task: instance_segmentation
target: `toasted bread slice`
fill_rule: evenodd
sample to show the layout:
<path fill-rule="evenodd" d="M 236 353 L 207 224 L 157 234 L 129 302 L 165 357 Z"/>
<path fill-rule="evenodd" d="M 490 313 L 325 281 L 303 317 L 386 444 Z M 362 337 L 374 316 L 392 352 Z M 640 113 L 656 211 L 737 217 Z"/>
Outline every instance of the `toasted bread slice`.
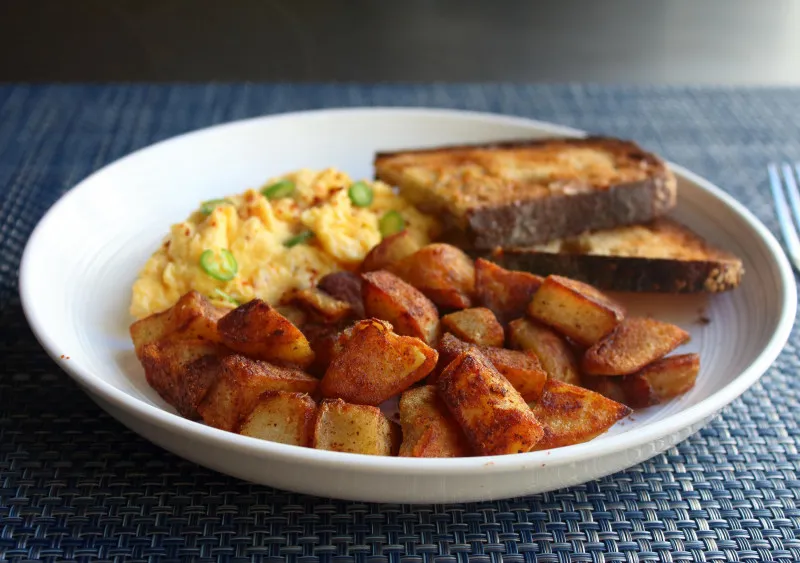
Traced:
<path fill-rule="evenodd" d="M 377 154 L 375 160 L 376 177 L 399 188 L 403 196 L 422 210 L 442 218 L 449 239 L 463 246 L 479 249 L 531 245 L 578 234 L 587 229 L 605 229 L 652 220 L 673 208 L 676 202 L 676 180 L 663 161 L 632 142 L 606 137 L 556 138 L 513 141 L 493 144 L 453 146 Z"/>
<path fill-rule="evenodd" d="M 522 270 L 538 274 L 556 274 L 583 281 L 603 290 L 674 293 L 719 292 L 737 288 L 745 271 L 741 260 L 732 254 L 713 246 L 685 226 L 671 219 L 659 218 L 649 223 L 593 232 L 532 247 L 495 249 L 490 258 L 508 268 Z"/>

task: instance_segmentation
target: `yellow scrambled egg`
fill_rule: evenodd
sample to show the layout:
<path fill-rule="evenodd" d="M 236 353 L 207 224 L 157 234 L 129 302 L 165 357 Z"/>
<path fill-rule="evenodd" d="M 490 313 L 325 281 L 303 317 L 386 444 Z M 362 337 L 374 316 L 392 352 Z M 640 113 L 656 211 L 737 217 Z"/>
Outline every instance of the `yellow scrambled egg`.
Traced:
<path fill-rule="evenodd" d="M 193 289 L 205 294 L 217 304 L 231 306 L 257 298 L 275 304 L 288 289 L 310 287 L 329 272 L 356 269 L 369 250 L 382 240 L 378 221 L 389 211 L 400 212 L 409 232 L 424 245 L 437 235 L 437 225 L 433 218 L 424 215 L 380 181 L 365 181 L 373 193 L 372 203 L 365 207 L 355 206 L 347 192 L 353 181 L 348 175 L 333 168 L 320 171 L 302 170 L 268 181 L 260 190 L 251 189 L 202 206 L 185 221 L 174 225 L 162 245 L 145 264 L 133 286 L 130 313 L 137 319 L 169 308 L 186 292 Z M 288 196 L 269 199 L 261 192 L 282 180 L 292 181 L 295 190 Z M 298 243 L 298 235 L 310 237 Z"/>

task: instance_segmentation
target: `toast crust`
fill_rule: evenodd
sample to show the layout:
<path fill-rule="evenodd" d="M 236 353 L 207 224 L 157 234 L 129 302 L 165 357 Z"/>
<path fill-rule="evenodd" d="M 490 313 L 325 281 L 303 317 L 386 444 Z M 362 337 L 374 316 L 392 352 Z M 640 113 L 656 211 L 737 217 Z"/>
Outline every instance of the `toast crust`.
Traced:
<path fill-rule="evenodd" d="M 377 154 L 375 160 L 376 177 L 399 188 L 403 195 L 422 210 L 441 217 L 445 225 L 446 239 L 461 246 L 484 249 L 500 246 L 523 246 L 578 234 L 587 229 L 602 229 L 648 221 L 669 211 L 676 204 L 676 180 L 663 161 L 632 142 L 606 137 L 586 137 L 511 141 L 491 144 L 455 146 Z"/>

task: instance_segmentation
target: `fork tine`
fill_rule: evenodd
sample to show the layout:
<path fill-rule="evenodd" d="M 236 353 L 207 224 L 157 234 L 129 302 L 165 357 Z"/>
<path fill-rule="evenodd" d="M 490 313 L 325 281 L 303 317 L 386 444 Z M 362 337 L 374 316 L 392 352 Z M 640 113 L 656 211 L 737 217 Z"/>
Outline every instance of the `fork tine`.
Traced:
<path fill-rule="evenodd" d="M 782 181 L 777 166 L 771 163 L 768 167 L 768 173 L 777 215 L 789 258 L 798 270 L 800 270 L 800 238 L 798 238 L 797 230 L 793 222 L 788 203 L 782 187 Z M 796 194 L 797 188 L 796 183 L 794 184 Z M 790 180 L 794 182 L 794 178 Z"/>
<path fill-rule="evenodd" d="M 800 229 L 800 193 L 798 190 L 798 186 L 794 172 L 789 164 L 782 164 L 782 170 L 787 188 L 787 192 L 788 198 L 794 219 L 794 224 Z"/>

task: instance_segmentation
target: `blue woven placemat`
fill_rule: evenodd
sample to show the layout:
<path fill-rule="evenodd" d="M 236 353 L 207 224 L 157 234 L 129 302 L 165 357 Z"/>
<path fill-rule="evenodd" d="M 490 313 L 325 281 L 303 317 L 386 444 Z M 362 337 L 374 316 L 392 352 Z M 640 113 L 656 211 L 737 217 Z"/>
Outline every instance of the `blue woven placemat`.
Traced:
<path fill-rule="evenodd" d="M 366 105 L 419 105 L 483 110 L 533 117 L 613 135 L 629 137 L 710 178 L 741 200 L 777 233 L 765 179 L 765 164 L 776 159 L 800 160 L 800 90 L 766 90 L 484 85 L 437 86 L 225 85 L 201 86 L 0 86 L 0 355 L 5 366 L 0 374 L 0 560 L 154 561 L 400 561 L 407 562 L 506 561 L 577 562 L 800 561 L 799 459 L 800 388 L 796 331 L 776 364 L 758 384 L 700 433 L 664 454 L 608 478 L 559 491 L 503 501 L 449 505 L 364 504 L 303 496 L 245 483 L 188 463 L 146 442 L 100 411 L 40 349 L 25 324 L 16 293 L 17 268 L 23 245 L 36 222 L 57 198 L 90 172 L 135 149 L 185 131 L 232 119 L 305 108 Z"/>

